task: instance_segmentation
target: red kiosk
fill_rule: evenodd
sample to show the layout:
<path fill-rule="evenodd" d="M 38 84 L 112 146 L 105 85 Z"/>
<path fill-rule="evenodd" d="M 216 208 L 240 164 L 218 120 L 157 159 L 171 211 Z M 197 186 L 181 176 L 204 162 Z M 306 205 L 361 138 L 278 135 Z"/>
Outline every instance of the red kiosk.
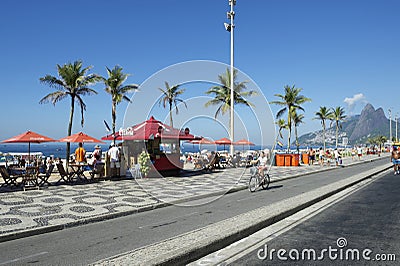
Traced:
<path fill-rule="evenodd" d="M 183 163 L 180 159 L 180 140 L 195 140 L 202 139 L 191 134 L 188 128 L 180 130 L 167 125 L 151 116 L 149 119 L 139 124 L 123 129 L 116 133 L 115 139 L 118 140 L 123 141 L 122 145 L 124 157 L 127 161 L 127 167 L 132 169 L 136 163 L 137 165 L 137 159 L 140 153 L 145 150 L 149 153 L 151 159 L 154 172 L 169 173 L 178 173 L 183 167 Z M 114 140 L 113 135 L 108 135 L 101 140 Z"/>

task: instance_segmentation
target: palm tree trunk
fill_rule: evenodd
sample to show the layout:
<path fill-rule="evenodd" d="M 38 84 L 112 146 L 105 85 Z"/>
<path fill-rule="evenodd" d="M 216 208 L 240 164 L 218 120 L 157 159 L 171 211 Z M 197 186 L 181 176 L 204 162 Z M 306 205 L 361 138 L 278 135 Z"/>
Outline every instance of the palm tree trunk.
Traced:
<path fill-rule="evenodd" d="M 295 138 L 297 150 L 298 155 L 299 153 L 299 149 L 298 136 L 297 131 L 297 127 L 295 124 Z"/>
<path fill-rule="evenodd" d="M 114 99 L 112 102 L 112 127 L 113 141 L 115 145 L 116 139 L 116 102 Z"/>
<path fill-rule="evenodd" d="M 326 146 L 325 139 L 326 129 L 325 122 L 323 119 L 323 143 L 324 153 L 326 150 Z"/>
<path fill-rule="evenodd" d="M 71 101 L 70 116 L 68 128 L 68 135 L 69 137 L 72 133 L 73 118 L 74 114 L 74 107 L 75 101 L 74 97 L 71 97 Z M 66 171 L 68 172 L 69 165 L 70 147 L 70 142 L 67 142 L 66 153 Z"/>
<path fill-rule="evenodd" d="M 172 102 L 169 102 L 169 108 L 170 122 L 170 126 L 173 127 L 173 123 L 172 112 Z"/>
<path fill-rule="evenodd" d="M 290 148 L 291 134 L 291 122 L 290 111 L 288 111 L 288 137 L 287 152 L 288 153 L 290 152 Z M 290 110 L 290 108 L 287 109 Z"/>
<path fill-rule="evenodd" d="M 339 127 L 338 122 L 336 122 L 336 149 L 338 146 L 338 133 Z"/>

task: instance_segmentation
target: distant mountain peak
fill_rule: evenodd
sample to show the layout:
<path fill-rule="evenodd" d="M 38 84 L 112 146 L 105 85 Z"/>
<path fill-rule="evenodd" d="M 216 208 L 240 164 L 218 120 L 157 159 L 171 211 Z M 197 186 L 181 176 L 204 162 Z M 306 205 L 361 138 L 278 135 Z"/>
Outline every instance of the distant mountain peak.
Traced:
<path fill-rule="evenodd" d="M 342 137 L 348 137 L 349 145 L 353 145 L 357 143 L 366 143 L 370 137 L 380 135 L 389 136 L 389 119 L 385 115 L 384 111 L 381 107 L 375 110 L 372 104 L 367 103 L 364 107 L 359 115 L 348 116 L 345 121 L 342 122 L 342 128 L 339 132 L 339 143 L 342 143 Z M 302 135 L 299 139 L 299 143 L 306 146 L 310 145 L 319 146 L 322 144 L 322 130 L 312 132 Z M 336 140 L 335 133 L 336 128 L 334 126 L 326 130 L 326 141 L 327 145 L 334 145 Z"/>

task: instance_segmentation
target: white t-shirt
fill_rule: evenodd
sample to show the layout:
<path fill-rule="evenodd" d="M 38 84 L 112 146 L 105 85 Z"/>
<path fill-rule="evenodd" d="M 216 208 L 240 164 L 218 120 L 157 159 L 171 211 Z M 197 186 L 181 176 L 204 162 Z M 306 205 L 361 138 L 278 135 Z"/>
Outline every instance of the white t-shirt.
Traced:
<path fill-rule="evenodd" d="M 110 155 L 110 160 L 116 162 L 120 161 L 119 160 L 119 151 L 118 147 L 117 147 L 113 146 L 115 147 L 110 148 L 108 152 L 109 157 Z"/>
<path fill-rule="evenodd" d="M 259 158 L 260 166 L 266 166 L 268 161 L 268 159 L 265 155 L 264 157 L 261 157 Z"/>

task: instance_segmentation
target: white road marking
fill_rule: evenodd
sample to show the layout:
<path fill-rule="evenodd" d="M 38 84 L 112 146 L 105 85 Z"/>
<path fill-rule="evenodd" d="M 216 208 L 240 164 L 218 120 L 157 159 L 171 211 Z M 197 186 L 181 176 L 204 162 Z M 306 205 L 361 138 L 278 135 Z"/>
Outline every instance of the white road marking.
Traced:
<path fill-rule="evenodd" d="M 7 261 L 3 262 L 0 262 L 0 265 L 4 265 L 17 262 L 29 259 L 36 257 L 41 256 L 48 253 L 49 252 L 41 252 L 39 253 L 33 254 L 28 256 L 22 257 Z"/>

